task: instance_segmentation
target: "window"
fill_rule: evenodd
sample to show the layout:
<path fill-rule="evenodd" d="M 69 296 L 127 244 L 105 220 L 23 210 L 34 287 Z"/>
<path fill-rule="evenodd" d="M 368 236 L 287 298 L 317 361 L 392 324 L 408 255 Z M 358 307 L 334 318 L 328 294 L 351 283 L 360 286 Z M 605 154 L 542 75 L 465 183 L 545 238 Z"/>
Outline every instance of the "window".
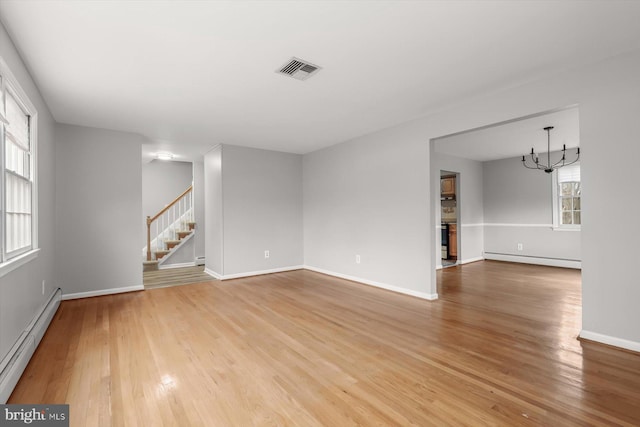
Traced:
<path fill-rule="evenodd" d="M 0 206 L 1 264 L 36 248 L 35 229 L 36 222 L 35 217 L 35 110 L 18 85 L 4 63 L 0 59 L 0 189 L 1 193 Z"/>
<path fill-rule="evenodd" d="M 573 229 L 579 229 L 581 224 L 581 190 L 580 167 L 578 163 L 558 169 L 554 173 L 553 185 L 554 211 L 554 227 L 558 228 Z"/>

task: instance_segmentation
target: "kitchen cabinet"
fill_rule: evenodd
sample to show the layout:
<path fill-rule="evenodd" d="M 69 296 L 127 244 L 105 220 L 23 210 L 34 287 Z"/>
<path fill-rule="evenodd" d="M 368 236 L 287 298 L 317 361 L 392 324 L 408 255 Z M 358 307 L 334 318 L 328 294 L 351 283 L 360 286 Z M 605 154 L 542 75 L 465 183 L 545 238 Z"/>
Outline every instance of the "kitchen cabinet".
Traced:
<path fill-rule="evenodd" d="M 455 196 L 455 177 L 447 177 L 445 178 L 441 178 L 441 196 Z"/>
<path fill-rule="evenodd" d="M 449 257 L 452 259 L 457 259 L 457 224 L 453 223 L 448 225 L 449 233 Z"/>

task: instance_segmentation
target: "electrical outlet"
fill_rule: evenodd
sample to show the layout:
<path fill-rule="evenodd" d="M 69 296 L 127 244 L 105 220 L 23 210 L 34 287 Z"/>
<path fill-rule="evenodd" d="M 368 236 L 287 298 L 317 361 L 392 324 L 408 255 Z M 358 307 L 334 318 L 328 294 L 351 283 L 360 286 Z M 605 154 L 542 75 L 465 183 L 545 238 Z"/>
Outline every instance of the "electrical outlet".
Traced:
<path fill-rule="evenodd" d="M 523 249 L 523 245 L 522 243 L 518 243 L 517 245 L 517 249 L 518 251 L 522 251 Z"/>
<path fill-rule="evenodd" d="M 270 256 L 270 254 L 269 250 L 265 250 L 264 253 L 265 260 L 266 258 L 267 260 Z"/>
<path fill-rule="evenodd" d="M 42 295 L 45 295 L 45 281 L 43 278 L 42 283 Z"/>
<path fill-rule="evenodd" d="M 360 264 L 361 260 L 361 259 L 360 255 L 356 254 L 355 256 L 355 260 L 356 264 Z"/>

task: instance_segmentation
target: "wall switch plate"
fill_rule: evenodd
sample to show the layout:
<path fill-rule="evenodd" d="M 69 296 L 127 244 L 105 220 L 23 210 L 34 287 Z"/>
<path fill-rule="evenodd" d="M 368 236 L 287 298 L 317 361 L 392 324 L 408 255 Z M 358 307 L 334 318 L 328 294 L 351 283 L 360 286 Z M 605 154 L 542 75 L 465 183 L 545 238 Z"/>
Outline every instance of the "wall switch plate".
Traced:
<path fill-rule="evenodd" d="M 522 251 L 523 249 L 523 245 L 522 243 L 518 243 L 517 245 L 517 249 L 518 251 Z"/>
<path fill-rule="evenodd" d="M 42 283 L 42 295 L 45 295 L 45 281 L 43 278 Z"/>
<path fill-rule="evenodd" d="M 355 261 L 358 265 L 359 263 L 360 265 L 361 259 L 360 255 L 356 255 L 355 257 Z"/>
<path fill-rule="evenodd" d="M 265 250 L 264 253 L 265 260 L 266 258 L 267 260 L 270 256 L 270 254 L 269 250 Z"/>

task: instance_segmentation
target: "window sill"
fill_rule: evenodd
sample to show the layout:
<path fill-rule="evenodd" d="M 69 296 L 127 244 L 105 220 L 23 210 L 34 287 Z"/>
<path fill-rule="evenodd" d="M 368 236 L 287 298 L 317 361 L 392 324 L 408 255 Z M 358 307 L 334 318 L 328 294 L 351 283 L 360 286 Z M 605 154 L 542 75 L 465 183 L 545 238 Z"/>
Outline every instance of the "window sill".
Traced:
<path fill-rule="evenodd" d="M 18 256 L 4 263 L 0 264 L 0 277 L 2 277 L 14 270 L 37 258 L 37 256 L 41 249 L 37 248 L 32 250 Z"/>

